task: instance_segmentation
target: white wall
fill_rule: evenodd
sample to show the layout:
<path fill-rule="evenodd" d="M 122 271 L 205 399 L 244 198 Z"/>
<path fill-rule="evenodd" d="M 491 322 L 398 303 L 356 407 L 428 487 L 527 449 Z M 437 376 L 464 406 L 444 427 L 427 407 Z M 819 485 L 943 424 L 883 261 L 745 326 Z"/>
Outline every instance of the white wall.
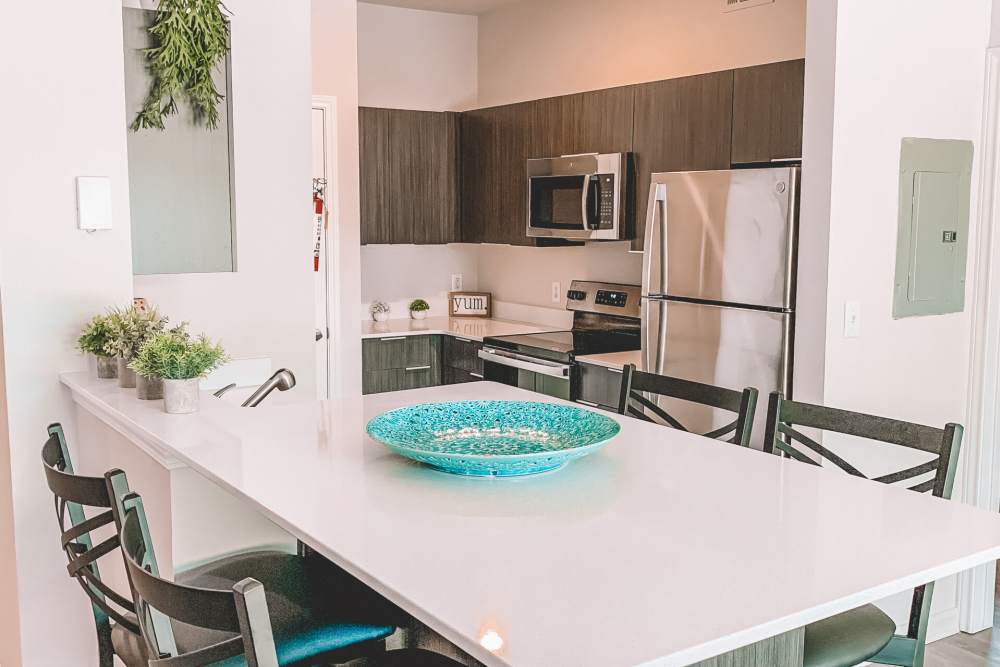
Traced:
<path fill-rule="evenodd" d="M 436 111 L 458 111 L 475 107 L 477 92 L 477 16 L 415 10 L 360 2 L 357 9 L 358 38 L 359 98 L 361 106 Z"/>
<path fill-rule="evenodd" d="M 0 3 L 0 63 L 0 83 L 7 103 L 0 105 L 3 157 L 0 161 L 0 286 L 3 315 L 8 428 L 0 435 L 0 445 L 9 451 L 11 475 L 0 480 L 0 490 L 12 482 L 15 533 L 0 534 L 0 543 L 16 546 L 20 636 L 17 624 L 0 623 L 0 661 L 6 666 L 97 665 L 96 637 L 90 607 L 77 584 L 67 576 L 52 504 L 38 457 L 48 423 L 66 421 L 72 439 L 73 406 L 57 380 L 59 371 L 86 369 L 85 360 L 73 349 L 76 333 L 89 316 L 112 303 L 128 303 L 132 289 L 124 98 L 121 0 Z M 76 230 L 75 176 L 98 175 L 111 177 L 114 229 L 90 234 Z M 10 527 L 9 517 L 3 518 L 0 529 Z M 10 605 L 6 586 L 2 606 Z M 12 67 L 9 63 L 29 63 L 24 67 Z"/>
<path fill-rule="evenodd" d="M 312 92 L 316 95 L 334 96 L 337 100 L 337 176 L 336 199 L 331 205 L 338 207 L 336 226 L 330 230 L 331 259 L 338 274 L 337 292 L 334 296 L 338 313 L 345 316 L 335 318 L 331 338 L 331 362 L 339 371 L 334 375 L 339 384 L 331 387 L 331 396 L 361 394 L 361 343 L 357 321 L 350 315 L 361 310 L 360 207 L 358 121 L 357 3 L 353 0 L 312 0 Z"/>
<path fill-rule="evenodd" d="M 358 99 L 361 106 L 434 111 L 456 111 L 474 107 L 477 94 L 477 16 L 416 10 L 363 3 L 358 3 Z M 377 299 L 391 303 L 393 317 L 407 317 L 406 306 L 414 298 L 429 300 L 433 314 L 444 314 L 451 274 L 463 274 L 463 290 L 477 290 L 478 246 L 463 244 L 443 245 L 366 245 L 361 250 L 362 315 L 367 317 L 367 303 Z M 331 62 L 317 62 L 318 71 L 329 66 Z"/>
<path fill-rule="evenodd" d="M 951 421 L 965 422 L 971 312 L 893 320 L 891 314 L 896 244 L 900 139 L 907 136 L 972 140 L 979 145 L 985 52 L 990 21 L 988 0 L 910 3 L 905 13 L 889 3 L 839 0 L 834 21 L 817 15 L 819 36 L 811 24 L 809 34 L 827 50 L 824 57 L 810 46 L 806 68 L 810 99 L 832 98 L 832 125 L 822 119 L 823 110 L 807 106 L 804 170 L 829 159 L 829 245 L 823 397 L 825 404 L 939 426 Z M 954 579 L 947 579 L 936 589 L 932 635 L 957 631 Z M 855 339 L 842 336 L 844 303 L 849 299 L 861 303 L 861 335 Z M 894 453 L 885 450 L 866 456 L 861 470 L 871 472 L 891 466 L 897 459 Z M 803 207 L 803 225 L 823 225 L 820 200 Z M 851 452 L 858 444 L 829 437 L 826 445 Z M 801 265 L 815 261 L 817 247 L 802 247 Z M 835 62 L 833 72 L 809 72 L 815 66 L 828 70 L 827 57 Z M 803 195 L 819 194 L 815 189 Z"/>
<path fill-rule="evenodd" d="M 515 2 L 479 17 L 479 106 L 488 106 L 777 61 L 801 58 L 804 52 L 805 0 L 775 0 L 774 4 L 723 14 L 721 2 L 702 0 L 548 0 L 544 2 Z"/>
<path fill-rule="evenodd" d="M 135 276 L 135 294 L 148 299 L 176 321 L 189 320 L 192 329 L 220 339 L 234 358 L 271 357 L 273 368 L 288 367 L 296 374 L 297 388 L 275 400 L 301 400 L 315 397 L 314 284 L 311 264 L 312 228 L 310 193 L 311 126 L 310 121 L 311 98 L 310 3 L 306 0 L 277 3 L 231 0 L 226 3 L 232 14 L 232 48 L 231 52 L 237 272 L 229 273 Z"/>

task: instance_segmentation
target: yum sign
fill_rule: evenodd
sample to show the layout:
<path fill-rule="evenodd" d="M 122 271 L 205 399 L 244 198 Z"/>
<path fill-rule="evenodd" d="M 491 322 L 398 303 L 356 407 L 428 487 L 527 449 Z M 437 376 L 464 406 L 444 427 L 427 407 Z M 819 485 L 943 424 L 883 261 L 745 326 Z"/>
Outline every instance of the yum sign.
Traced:
<path fill-rule="evenodd" d="M 449 292 L 449 315 L 456 317 L 490 317 L 491 313 L 491 293 L 485 292 Z"/>

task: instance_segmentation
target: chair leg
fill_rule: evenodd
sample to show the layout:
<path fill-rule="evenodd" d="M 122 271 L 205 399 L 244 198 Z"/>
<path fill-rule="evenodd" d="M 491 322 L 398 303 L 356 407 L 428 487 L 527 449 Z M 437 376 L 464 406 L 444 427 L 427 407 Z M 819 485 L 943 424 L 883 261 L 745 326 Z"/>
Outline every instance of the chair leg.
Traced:
<path fill-rule="evenodd" d="M 114 650 L 111 635 L 111 626 L 109 621 L 105 621 L 97 624 L 97 633 L 99 656 L 99 663 L 100 667 L 114 667 Z"/>

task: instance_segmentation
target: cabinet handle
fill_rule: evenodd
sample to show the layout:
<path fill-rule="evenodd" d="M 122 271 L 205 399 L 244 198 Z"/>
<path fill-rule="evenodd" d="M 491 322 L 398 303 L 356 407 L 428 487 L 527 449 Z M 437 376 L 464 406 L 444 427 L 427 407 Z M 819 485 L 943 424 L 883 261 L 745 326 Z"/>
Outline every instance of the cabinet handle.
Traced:
<path fill-rule="evenodd" d="M 430 365 L 426 365 L 424 366 L 407 367 L 406 366 L 405 371 L 409 372 L 411 371 L 428 370 L 432 367 Z"/>
<path fill-rule="evenodd" d="M 457 336 L 453 338 L 457 341 L 467 343 L 472 343 L 473 341 L 469 339 L 458 337 Z"/>
<path fill-rule="evenodd" d="M 581 399 L 576 399 L 575 403 L 576 402 L 590 407 L 598 408 L 599 404 Z"/>
<path fill-rule="evenodd" d="M 385 337 L 377 339 L 381 342 L 388 342 L 404 340 L 406 338 L 402 336 L 397 336 L 399 337 Z"/>
<path fill-rule="evenodd" d="M 475 378 L 483 379 L 484 376 L 481 374 L 472 372 L 468 374 L 472 376 L 473 377 L 477 377 Z"/>
<path fill-rule="evenodd" d="M 606 367 L 608 372 L 619 374 L 623 374 L 623 369 L 608 367 Z"/>

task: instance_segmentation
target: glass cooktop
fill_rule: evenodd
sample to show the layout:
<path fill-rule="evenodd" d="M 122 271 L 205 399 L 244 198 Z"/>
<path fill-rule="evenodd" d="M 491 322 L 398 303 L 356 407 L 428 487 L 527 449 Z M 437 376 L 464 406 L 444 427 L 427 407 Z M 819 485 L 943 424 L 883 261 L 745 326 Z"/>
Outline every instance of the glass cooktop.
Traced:
<path fill-rule="evenodd" d="M 512 351 L 523 354 L 567 363 L 577 356 L 641 349 L 639 331 L 601 330 L 570 330 L 494 337 L 489 337 L 484 340 L 485 345 Z"/>

